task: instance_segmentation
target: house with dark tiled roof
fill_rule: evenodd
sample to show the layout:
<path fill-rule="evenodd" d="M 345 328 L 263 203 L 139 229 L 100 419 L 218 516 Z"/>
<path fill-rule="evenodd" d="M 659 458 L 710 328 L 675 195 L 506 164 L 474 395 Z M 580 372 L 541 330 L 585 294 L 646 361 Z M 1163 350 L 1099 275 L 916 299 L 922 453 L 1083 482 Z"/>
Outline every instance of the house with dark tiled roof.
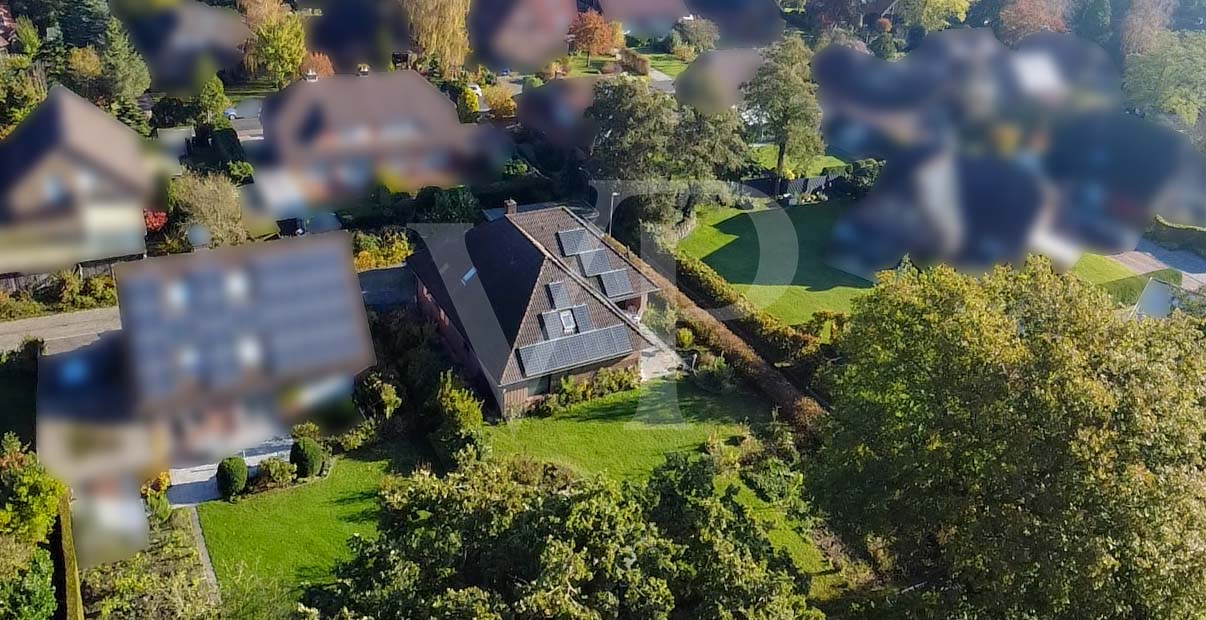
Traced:
<path fill-rule="evenodd" d="M 247 27 L 238 11 L 231 7 L 212 6 L 197 0 L 182 0 L 170 7 L 128 17 L 125 22 L 135 46 L 147 62 L 155 86 L 162 89 L 190 87 L 199 70 L 216 70 L 231 73 L 239 69 L 243 61 L 243 45 L 254 36 Z"/>
<path fill-rule="evenodd" d="M 642 333 L 638 321 L 649 294 L 658 288 L 628 260 L 603 241 L 602 232 L 564 207 L 522 212 L 513 207 L 500 218 L 457 233 L 424 234 L 428 247 L 410 260 L 418 280 L 417 303 L 426 316 L 435 322 L 452 355 L 489 385 L 498 408 L 505 413 L 520 411 L 554 387 L 564 377 L 587 377 L 605 368 L 639 368 L 643 352 L 657 345 Z"/>

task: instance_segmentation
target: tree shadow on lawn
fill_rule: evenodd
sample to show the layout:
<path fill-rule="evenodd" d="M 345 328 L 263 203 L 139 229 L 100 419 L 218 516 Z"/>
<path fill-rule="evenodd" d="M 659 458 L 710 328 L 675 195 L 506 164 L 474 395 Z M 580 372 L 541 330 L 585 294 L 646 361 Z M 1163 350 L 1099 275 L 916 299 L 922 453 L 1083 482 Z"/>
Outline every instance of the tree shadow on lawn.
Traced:
<path fill-rule="evenodd" d="M 839 287 L 870 288 L 872 283 L 824 264 L 823 253 L 831 230 L 838 216 L 845 207 L 843 203 L 824 203 L 781 209 L 769 209 L 738 214 L 712 225 L 717 231 L 733 238 L 726 245 L 700 258 L 729 282 L 740 285 L 752 284 L 778 286 L 787 285 L 800 286 L 812 291 L 823 291 Z M 761 242 L 759 230 L 766 243 L 772 244 L 766 255 L 766 259 L 791 261 L 796 256 L 797 263 L 794 273 L 787 274 L 786 266 L 769 266 L 758 280 Z M 785 215 L 791 222 L 794 234 L 787 230 L 782 219 Z M 793 242 L 797 245 L 795 249 L 786 245 Z"/>
<path fill-rule="evenodd" d="M 742 387 L 728 394 L 720 395 L 702 390 L 688 378 L 677 380 L 663 380 L 649 383 L 639 389 L 612 395 L 576 406 L 556 417 L 561 419 L 592 422 L 625 421 L 668 426 L 687 424 L 717 423 L 762 425 L 769 420 L 769 405 L 758 395 Z"/>

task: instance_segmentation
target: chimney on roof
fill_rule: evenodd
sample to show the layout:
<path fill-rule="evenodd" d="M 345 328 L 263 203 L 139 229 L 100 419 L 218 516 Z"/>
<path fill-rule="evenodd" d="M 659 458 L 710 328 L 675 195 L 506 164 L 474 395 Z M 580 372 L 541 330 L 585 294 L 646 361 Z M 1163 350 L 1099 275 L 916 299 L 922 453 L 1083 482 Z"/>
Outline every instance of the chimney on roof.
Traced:
<path fill-rule="evenodd" d="M 518 213 L 518 205 L 516 201 L 512 198 L 508 198 L 503 202 L 505 214 L 510 215 L 514 215 Z"/>
<path fill-rule="evenodd" d="M 315 69 L 311 68 L 306 71 L 303 79 L 307 82 L 316 82 L 319 77 Z"/>
<path fill-rule="evenodd" d="M 364 76 L 369 74 L 370 66 L 366 63 L 359 63 L 357 71 L 357 75 Z"/>

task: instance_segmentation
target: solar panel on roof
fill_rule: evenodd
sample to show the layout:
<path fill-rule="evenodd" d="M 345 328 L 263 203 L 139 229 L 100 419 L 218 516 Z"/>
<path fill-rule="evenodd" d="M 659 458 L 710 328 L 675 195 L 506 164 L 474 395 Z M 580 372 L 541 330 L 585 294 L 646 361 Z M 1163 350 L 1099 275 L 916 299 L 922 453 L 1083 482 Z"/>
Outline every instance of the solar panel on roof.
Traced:
<path fill-rule="evenodd" d="M 557 231 L 558 240 L 561 246 L 563 255 L 568 257 L 576 255 L 596 248 L 595 240 L 587 232 L 584 228 Z"/>
<path fill-rule="evenodd" d="M 573 335 L 537 343 L 519 348 L 517 352 L 524 374 L 529 377 L 544 374 L 616 357 L 629 353 L 633 350 L 625 325 L 615 325 L 610 327 L 588 331 Z"/>
<path fill-rule="evenodd" d="M 587 251 L 579 254 L 578 258 L 581 263 L 584 274 L 590 278 L 612 269 L 606 251 L 601 249 Z"/>
<path fill-rule="evenodd" d="M 571 308 L 577 324 L 580 331 L 586 331 L 594 329 L 593 320 L 585 305 L 579 305 Z"/>
<path fill-rule="evenodd" d="M 599 275 L 605 295 L 611 298 L 630 294 L 634 292 L 633 286 L 627 270 L 621 269 L 600 273 Z"/>
<path fill-rule="evenodd" d="M 547 288 L 549 293 L 552 306 L 559 309 L 569 307 L 570 301 L 568 291 L 562 281 L 555 281 L 547 284 Z"/>

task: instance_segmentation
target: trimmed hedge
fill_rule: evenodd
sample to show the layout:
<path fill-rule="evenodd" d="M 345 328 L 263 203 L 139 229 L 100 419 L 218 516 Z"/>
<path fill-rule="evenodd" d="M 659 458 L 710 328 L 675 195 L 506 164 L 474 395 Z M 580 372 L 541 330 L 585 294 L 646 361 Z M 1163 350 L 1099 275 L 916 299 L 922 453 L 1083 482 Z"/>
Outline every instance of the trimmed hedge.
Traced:
<path fill-rule="evenodd" d="M 58 512 L 59 518 L 57 553 L 61 554 L 56 560 L 56 572 L 61 572 L 61 578 L 56 574 L 55 582 L 60 608 L 54 617 L 66 620 L 84 620 L 85 616 L 81 590 L 81 581 L 73 535 L 71 510 L 69 494 L 64 494 L 60 499 Z"/>
<path fill-rule="evenodd" d="M 325 456 L 323 449 L 317 441 L 309 437 L 303 437 L 296 440 L 290 450 L 290 463 L 296 466 L 296 474 L 299 479 L 311 477 L 320 474 Z"/>
<path fill-rule="evenodd" d="M 248 479 L 248 468 L 244 459 L 239 456 L 233 456 L 222 460 L 219 464 L 216 477 L 219 490 L 223 497 L 229 500 L 245 490 Z"/>
<path fill-rule="evenodd" d="M 1206 228 L 1171 223 L 1158 216 L 1156 216 L 1145 232 L 1145 236 L 1160 245 L 1172 249 L 1191 251 L 1206 258 Z"/>

